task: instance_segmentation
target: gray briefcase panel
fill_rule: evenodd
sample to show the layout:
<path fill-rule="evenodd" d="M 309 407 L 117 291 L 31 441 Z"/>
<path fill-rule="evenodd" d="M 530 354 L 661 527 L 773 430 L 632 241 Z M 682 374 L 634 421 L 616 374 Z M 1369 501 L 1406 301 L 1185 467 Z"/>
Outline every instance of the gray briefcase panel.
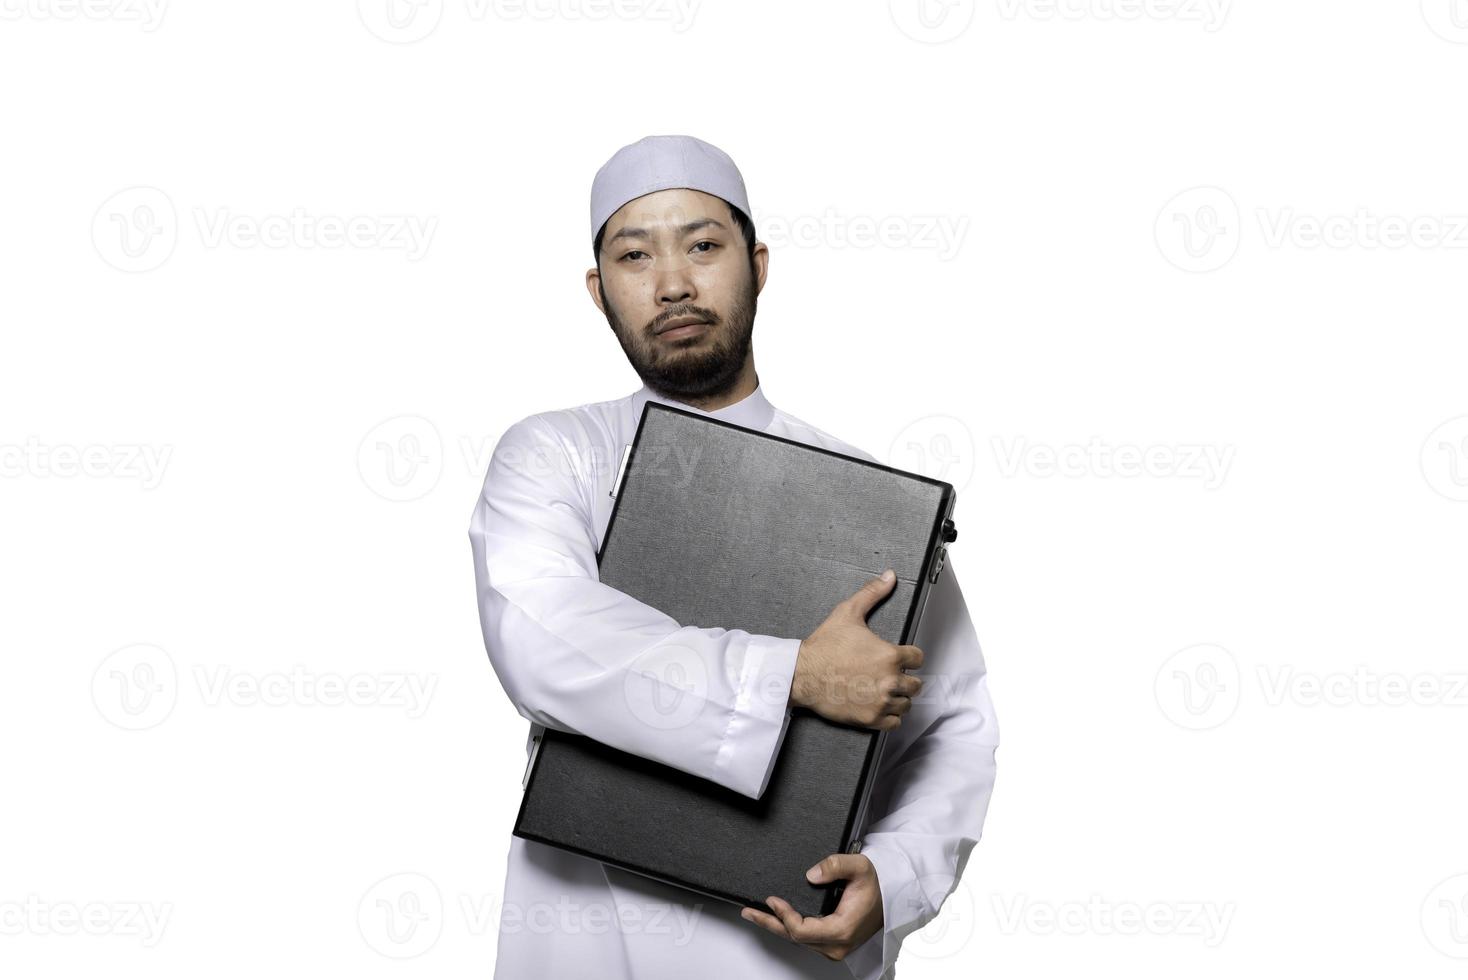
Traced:
<path fill-rule="evenodd" d="M 866 620 L 876 634 L 894 643 L 912 643 L 931 585 L 942 569 L 946 544 L 956 537 L 951 518 L 956 493 L 946 483 L 650 401 L 643 412 L 598 558 L 600 580 L 666 613 L 682 625 L 728 628 L 781 637 L 804 638 L 863 583 L 891 566 L 898 583 Z M 804 915 L 829 914 L 839 901 L 841 886 L 812 886 L 803 873 L 827 854 L 859 850 L 861 827 L 886 733 L 831 722 L 803 709 L 795 709 L 767 789 L 759 800 L 572 733 L 546 729 L 534 753 L 514 833 L 728 901 L 769 911 L 763 899 L 778 894 Z"/>

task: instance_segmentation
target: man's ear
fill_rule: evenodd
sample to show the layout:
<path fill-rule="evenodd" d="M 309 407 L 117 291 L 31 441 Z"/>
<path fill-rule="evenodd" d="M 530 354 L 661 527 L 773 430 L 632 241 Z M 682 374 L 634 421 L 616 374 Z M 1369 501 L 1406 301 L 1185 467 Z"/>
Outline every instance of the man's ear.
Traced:
<path fill-rule="evenodd" d="M 767 277 L 769 257 L 768 247 L 762 242 L 756 241 L 753 256 L 754 268 L 757 286 L 757 293 L 763 290 Z"/>
<path fill-rule="evenodd" d="M 598 267 L 593 267 L 586 272 L 585 283 L 592 300 L 598 309 L 605 315 L 606 311 L 601 298 L 600 281 L 600 273 Z"/>

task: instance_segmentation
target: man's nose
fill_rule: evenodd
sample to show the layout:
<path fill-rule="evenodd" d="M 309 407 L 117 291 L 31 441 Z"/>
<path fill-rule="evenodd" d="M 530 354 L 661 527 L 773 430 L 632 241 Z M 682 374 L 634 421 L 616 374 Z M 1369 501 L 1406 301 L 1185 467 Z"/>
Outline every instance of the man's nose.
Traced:
<path fill-rule="evenodd" d="M 658 275 L 656 283 L 658 303 L 672 303 L 689 302 L 696 298 L 696 291 L 686 263 L 679 267 L 661 270 Z"/>

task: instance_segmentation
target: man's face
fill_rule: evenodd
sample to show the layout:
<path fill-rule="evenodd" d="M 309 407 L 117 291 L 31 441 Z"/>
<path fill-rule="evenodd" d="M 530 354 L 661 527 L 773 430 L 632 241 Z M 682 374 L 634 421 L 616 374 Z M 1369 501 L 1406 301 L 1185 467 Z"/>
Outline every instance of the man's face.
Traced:
<path fill-rule="evenodd" d="M 757 244 L 752 269 L 745 242 L 726 202 L 716 196 L 687 189 L 667 189 L 635 199 L 616 211 L 605 225 L 599 267 L 586 273 L 593 300 L 606 316 L 632 366 L 647 385 L 664 396 L 686 400 L 716 396 L 732 389 L 749 355 L 758 293 L 763 286 L 768 255 L 765 245 Z"/>

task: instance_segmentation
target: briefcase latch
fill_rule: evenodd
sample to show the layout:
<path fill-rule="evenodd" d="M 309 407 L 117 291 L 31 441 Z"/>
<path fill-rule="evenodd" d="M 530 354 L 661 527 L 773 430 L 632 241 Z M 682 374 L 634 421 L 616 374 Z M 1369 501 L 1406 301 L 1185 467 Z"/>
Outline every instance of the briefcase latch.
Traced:
<path fill-rule="evenodd" d="M 609 493 L 610 497 L 615 498 L 619 492 L 625 473 L 632 446 L 629 444 L 624 447 L 621 461 L 612 487 Z"/>
<path fill-rule="evenodd" d="M 944 519 L 940 535 L 940 543 L 936 549 L 928 579 L 930 583 L 936 583 L 945 563 L 946 557 L 946 545 L 956 540 L 957 535 L 956 528 L 951 519 Z"/>
<path fill-rule="evenodd" d="M 522 779 L 522 791 L 526 790 L 534 764 L 542 743 L 542 736 L 535 736 L 532 741 L 532 749 L 528 758 L 525 770 Z"/>

